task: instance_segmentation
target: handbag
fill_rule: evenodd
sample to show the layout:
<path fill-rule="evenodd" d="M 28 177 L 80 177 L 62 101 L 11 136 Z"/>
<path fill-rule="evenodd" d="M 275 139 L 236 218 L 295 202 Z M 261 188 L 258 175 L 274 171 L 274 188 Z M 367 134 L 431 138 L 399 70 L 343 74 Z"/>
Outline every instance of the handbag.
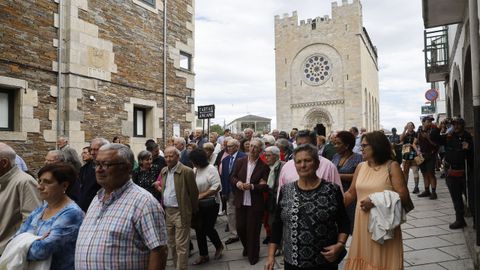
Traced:
<path fill-rule="evenodd" d="M 344 258 L 345 258 L 347 254 L 347 249 L 346 251 L 345 245 L 339 254 L 334 262 L 331 263 L 336 264 L 337 264 L 337 265 L 341 263 Z"/>
<path fill-rule="evenodd" d="M 425 158 L 421 155 L 417 155 L 414 159 L 414 160 L 417 165 L 418 166 L 422 164 L 424 162 Z"/>
<path fill-rule="evenodd" d="M 209 197 L 201 199 L 199 201 L 199 207 L 205 208 L 214 206 L 216 202 L 215 197 Z"/>
<path fill-rule="evenodd" d="M 414 205 L 408 192 L 408 199 L 406 203 L 403 203 L 402 201 L 402 207 L 405 211 L 405 213 L 408 213 L 414 209 Z M 393 184 L 391 178 L 391 165 L 392 161 L 389 161 L 388 165 L 388 172 L 390 183 L 391 183 L 393 187 Z"/>

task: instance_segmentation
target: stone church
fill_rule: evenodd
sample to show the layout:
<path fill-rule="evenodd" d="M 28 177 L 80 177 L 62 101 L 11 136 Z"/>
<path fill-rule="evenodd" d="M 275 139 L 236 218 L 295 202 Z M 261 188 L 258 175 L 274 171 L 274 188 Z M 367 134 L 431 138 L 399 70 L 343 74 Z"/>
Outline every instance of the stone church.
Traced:
<path fill-rule="evenodd" d="M 325 125 L 327 133 L 337 130 L 348 130 L 351 126 L 364 127 L 370 131 L 379 129 L 379 92 L 377 51 L 370 38 L 362 22 L 362 7 L 359 0 L 343 0 L 342 4 L 332 3 L 332 17 L 325 16 L 298 22 L 297 12 L 293 12 L 292 16 L 286 13 L 283 17 L 275 16 L 275 50 L 276 72 L 276 106 L 277 128 L 281 130 L 289 130 L 294 127 L 301 129 L 306 128 L 313 129 L 317 124 L 321 123 Z"/>

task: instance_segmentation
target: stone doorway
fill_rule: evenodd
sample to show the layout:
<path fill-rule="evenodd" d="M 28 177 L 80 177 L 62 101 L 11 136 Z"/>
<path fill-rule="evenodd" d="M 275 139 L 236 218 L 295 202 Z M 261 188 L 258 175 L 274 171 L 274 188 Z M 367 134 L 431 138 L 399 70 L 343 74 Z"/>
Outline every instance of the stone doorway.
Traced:
<path fill-rule="evenodd" d="M 318 108 L 314 108 L 307 112 L 304 118 L 304 128 L 311 130 L 315 128 L 317 124 L 322 124 L 325 126 L 326 130 L 326 136 L 330 136 L 329 135 L 331 131 L 332 124 L 332 120 L 331 116 L 329 112 L 323 109 Z"/>

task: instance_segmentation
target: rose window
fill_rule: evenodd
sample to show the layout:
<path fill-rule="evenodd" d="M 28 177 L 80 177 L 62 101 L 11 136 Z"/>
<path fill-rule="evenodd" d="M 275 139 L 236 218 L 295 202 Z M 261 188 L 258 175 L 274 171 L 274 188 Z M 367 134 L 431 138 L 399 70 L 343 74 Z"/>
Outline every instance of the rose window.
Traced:
<path fill-rule="evenodd" d="M 330 60 L 326 56 L 317 54 L 312 56 L 311 56 L 304 61 L 303 68 L 303 77 L 304 81 L 311 85 L 320 85 L 324 83 L 329 79 L 332 72 L 332 64 Z"/>

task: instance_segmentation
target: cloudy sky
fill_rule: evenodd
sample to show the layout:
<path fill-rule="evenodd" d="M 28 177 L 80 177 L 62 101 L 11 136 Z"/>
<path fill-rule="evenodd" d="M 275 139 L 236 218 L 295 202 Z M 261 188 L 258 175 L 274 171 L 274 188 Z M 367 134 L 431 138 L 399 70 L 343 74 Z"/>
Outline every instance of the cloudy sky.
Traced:
<path fill-rule="evenodd" d="M 196 2 L 195 41 L 196 105 L 216 104 L 216 117 L 212 122 L 220 124 L 228 123 L 238 117 L 251 114 L 272 118 L 272 126 L 276 126 L 275 99 L 274 25 L 274 16 L 297 11 L 300 20 L 326 15 L 331 16 L 331 0 L 201 0 Z M 380 98 L 380 121 L 383 128 L 402 127 L 409 121 L 419 122 L 420 105 L 425 104 L 424 93 L 429 87 L 425 80 L 423 51 L 423 25 L 420 0 L 362 0 L 364 25 L 378 51 Z"/>

